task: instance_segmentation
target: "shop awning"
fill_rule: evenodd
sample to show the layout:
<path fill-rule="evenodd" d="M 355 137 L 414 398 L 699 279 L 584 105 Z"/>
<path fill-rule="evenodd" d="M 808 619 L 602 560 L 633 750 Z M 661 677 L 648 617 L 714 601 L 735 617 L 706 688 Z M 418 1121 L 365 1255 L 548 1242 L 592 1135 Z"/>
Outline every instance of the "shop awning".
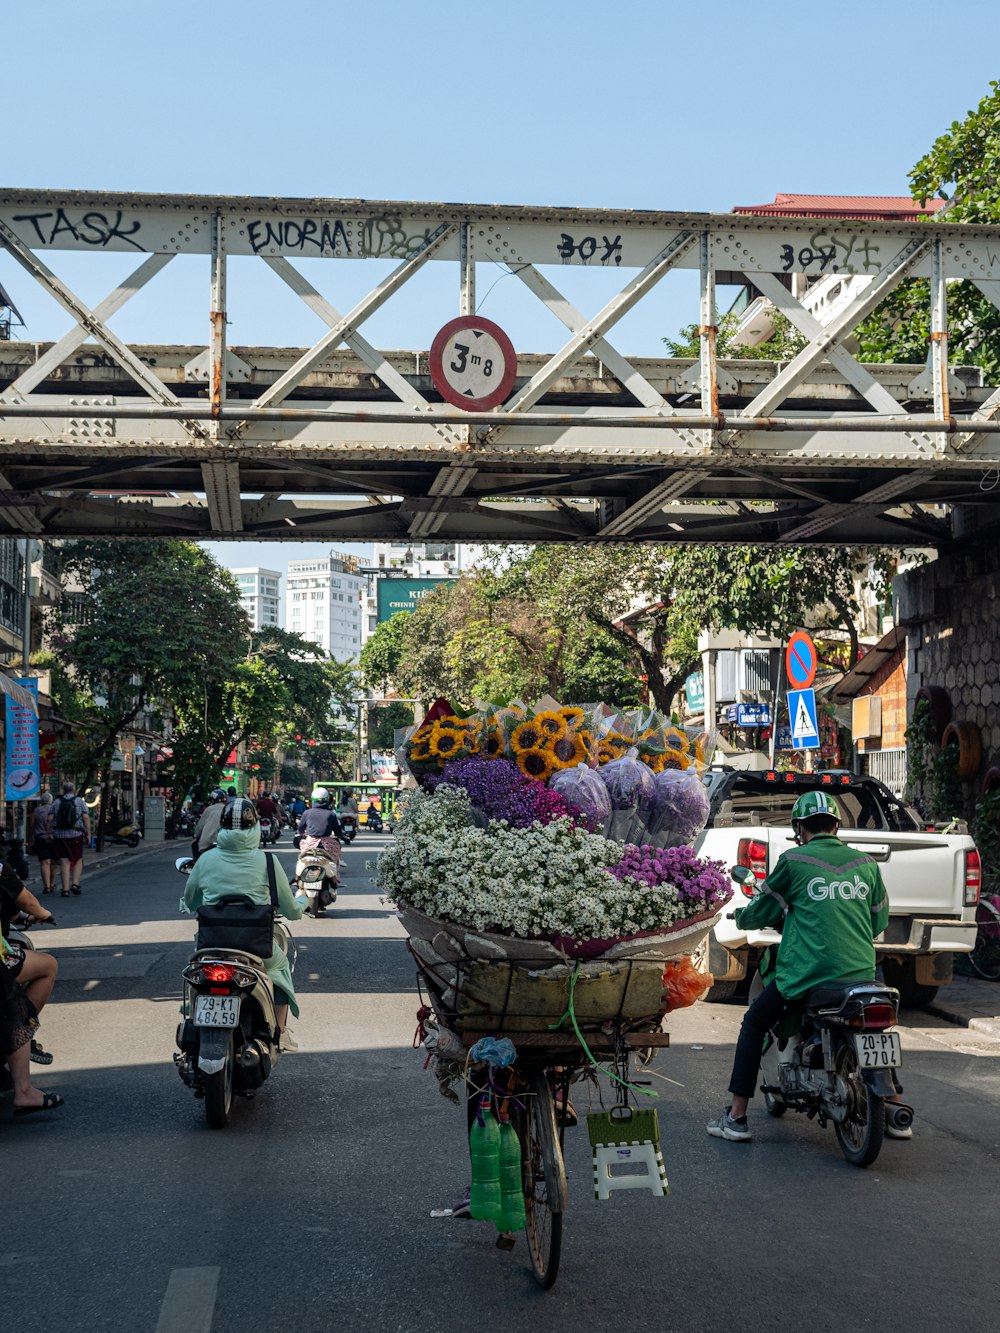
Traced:
<path fill-rule="evenodd" d="M 12 698 L 17 703 L 30 709 L 34 715 L 38 717 L 38 708 L 36 698 L 13 679 L 0 671 L 0 691 Z"/>

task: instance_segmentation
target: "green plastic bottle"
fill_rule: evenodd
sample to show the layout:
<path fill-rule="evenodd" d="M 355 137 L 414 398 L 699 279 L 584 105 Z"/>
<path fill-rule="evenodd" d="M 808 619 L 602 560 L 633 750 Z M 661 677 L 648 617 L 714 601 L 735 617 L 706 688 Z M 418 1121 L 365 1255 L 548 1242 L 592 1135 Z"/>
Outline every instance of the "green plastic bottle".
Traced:
<path fill-rule="evenodd" d="M 522 1177 L 522 1163 L 521 1146 L 516 1130 L 509 1120 L 503 1120 L 500 1125 L 499 1160 L 500 1165 L 501 1213 L 497 1226 L 499 1230 L 509 1232 L 523 1230 L 526 1224 Z"/>
<path fill-rule="evenodd" d="M 470 1212 L 473 1219 L 491 1221 L 498 1224 L 501 1216 L 500 1144 L 500 1127 L 489 1105 L 486 1101 L 473 1123 L 470 1132 L 470 1151 L 472 1175 L 470 1197 Z"/>

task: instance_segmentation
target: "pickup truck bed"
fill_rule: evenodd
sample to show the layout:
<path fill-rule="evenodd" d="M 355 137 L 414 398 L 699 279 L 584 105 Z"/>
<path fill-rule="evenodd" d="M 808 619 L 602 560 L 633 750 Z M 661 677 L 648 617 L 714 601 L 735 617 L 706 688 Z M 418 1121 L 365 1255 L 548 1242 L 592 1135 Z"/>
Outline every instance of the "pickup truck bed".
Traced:
<path fill-rule="evenodd" d="M 979 885 L 979 856 L 968 833 L 933 833 L 878 780 L 839 771 L 805 774 L 769 770 L 764 772 L 712 770 L 705 777 L 712 798 L 709 824 L 695 844 L 698 855 L 751 868 L 762 881 L 781 853 L 795 844 L 789 816 L 796 799 L 806 790 L 829 790 L 845 814 L 839 837 L 877 861 L 890 898 L 890 922 L 875 946 L 888 983 L 899 987 L 904 1003 L 929 1003 L 939 986 L 951 981 L 953 954 L 972 950 L 976 935 L 975 910 Z M 741 933 L 732 918 L 744 892 L 739 889 L 714 930 L 704 963 L 716 980 L 708 999 L 725 999 L 754 966 L 762 949 L 779 937 L 772 931 Z"/>

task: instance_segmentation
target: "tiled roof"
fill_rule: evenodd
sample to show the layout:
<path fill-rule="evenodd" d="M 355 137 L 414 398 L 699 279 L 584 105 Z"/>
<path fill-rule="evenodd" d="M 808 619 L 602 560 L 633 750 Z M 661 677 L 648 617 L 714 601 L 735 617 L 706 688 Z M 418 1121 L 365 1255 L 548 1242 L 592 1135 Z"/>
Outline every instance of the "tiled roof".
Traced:
<path fill-rule="evenodd" d="M 849 196 L 778 193 L 772 203 L 746 206 L 735 206 L 732 213 L 765 216 L 781 215 L 804 217 L 834 217 L 892 221 L 911 220 L 939 210 L 946 201 L 938 199 L 928 199 L 922 207 L 908 196 Z"/>

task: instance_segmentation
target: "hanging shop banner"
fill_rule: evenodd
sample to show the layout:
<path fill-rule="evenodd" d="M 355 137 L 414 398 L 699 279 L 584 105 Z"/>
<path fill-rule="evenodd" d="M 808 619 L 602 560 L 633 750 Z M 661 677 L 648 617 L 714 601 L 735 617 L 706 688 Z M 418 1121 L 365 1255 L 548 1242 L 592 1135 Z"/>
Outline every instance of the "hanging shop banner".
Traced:
<path fill-rule="evenodd" d="M 39 753 L 39 734 L 37 712 L 17 702 L 8 695 L 5 699 L 6 739 L 6 772 L 5 795 L 8 801 L 38 798 L 41 788 Z M 17 682 L 37 700 L 38 682 L 36 678 L 25 678 Z"/>

